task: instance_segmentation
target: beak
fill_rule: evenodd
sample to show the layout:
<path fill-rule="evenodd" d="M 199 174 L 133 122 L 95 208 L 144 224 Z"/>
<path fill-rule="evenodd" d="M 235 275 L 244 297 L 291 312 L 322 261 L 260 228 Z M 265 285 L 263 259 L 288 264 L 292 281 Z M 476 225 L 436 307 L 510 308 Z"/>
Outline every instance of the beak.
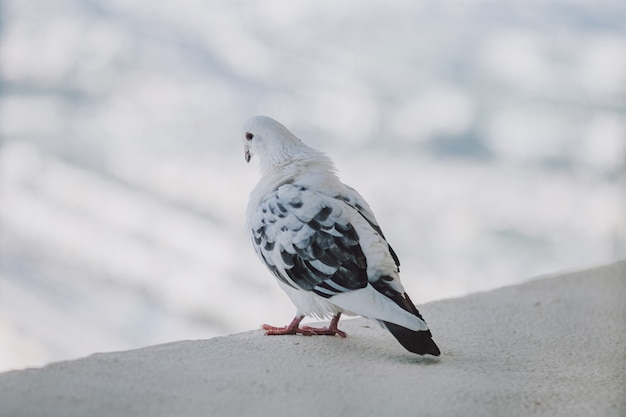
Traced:
<path fill-rule="evenodd" d="M 245 149 L 245 152 L 244 157 L 246 162 L 249 163 L 251 159 L 251 155 L 248 147 L 247 146 L 243 149 Z"/>

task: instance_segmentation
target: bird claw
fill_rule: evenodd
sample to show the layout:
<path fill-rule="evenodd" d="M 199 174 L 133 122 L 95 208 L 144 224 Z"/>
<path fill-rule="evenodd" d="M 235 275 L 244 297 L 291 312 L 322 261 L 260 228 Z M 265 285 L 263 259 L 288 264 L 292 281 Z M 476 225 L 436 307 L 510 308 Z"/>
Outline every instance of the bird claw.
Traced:
<path fill-rule="evenodd" d="M 278 327 L 272 326 L 265 324 L 261 327 L 266 331 L 264 335 L 290 335 L 301 334 L 305 336 L 311 336 L 315 334 L 310 331 L 299 327 L 286 326 Z"/>
<path fill-rule="evenodd" d="M 304 331 L 309 332 L 313 335 L 326 335 L 333 336 L 337 335 L 343 338 L 347 337 L 346 333 L 336 327 L 331 326 L 324 328 L 316 328 L 308 326 L 303 326 L 300 330 Z"/>
<path fill-rule="evenodd" d="M 347 337 L 346 333 L 338 329 L 338 324 L 341 313 L 337 313 L 331 321 L 329 326 L 324 328 L 317 328 L 309 326 L 298 327 L 304 316 L 296 316 L 289 325 L 282 327 L 276 327 L 265 324 L 261 327 L 266 331 L 265 335 L 290 335 L 301 334 L 305 336 L 322 335 L 328 335 L 332 336 L 337 335 L 343 338 Z"/>

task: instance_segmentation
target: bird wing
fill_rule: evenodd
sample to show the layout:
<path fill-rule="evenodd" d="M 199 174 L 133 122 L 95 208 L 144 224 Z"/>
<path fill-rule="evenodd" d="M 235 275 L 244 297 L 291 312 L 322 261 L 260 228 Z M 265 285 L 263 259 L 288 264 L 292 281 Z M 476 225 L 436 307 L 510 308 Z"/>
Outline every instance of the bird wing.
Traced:
<path fill-rule="evenodd" d="M 354 210 L 342 200 L 330 197 L 297 184 L 284 184 L 266 196 L 254 212 L 249 222 L 255 251 L 279 280 L 294 288 L 313 292 L 323 297 L 328 298 L 339 293 L 366 287 L 368 283 L 367 260 L 359 242 L 359 236 L 351 223 L 348 210 Z"/>
<path fill-rule="evenodd" d="M 413 312 L 403 299 L 404 291 L 398 276 L 398 258 L 386 241 L 369 206 L 357 192 L 348 187 L 345 192 L 332 197 L 297 183 L 288 183 L 280 186 L 265 197 L 253 213 L 249 223 L 256 252 L 276 277 L 284 283 L 296 289 L 310 291 L 325 298 L 366 287 L 370 282 L 377 291 L 391 299 L 405 310 Z"/>
<path fill-rule="evenodd" d="M 356 210 L 383 239 L 386 239 L 378 223 L 372 210 L 362 196 L 352 187 L 346 186 L 347 191 L 339 196 L 345 202 Z M 394 261 L 399 271 L 400 263 L 399 258 L 391 246 L 387 243 L 388 250 Z"/>

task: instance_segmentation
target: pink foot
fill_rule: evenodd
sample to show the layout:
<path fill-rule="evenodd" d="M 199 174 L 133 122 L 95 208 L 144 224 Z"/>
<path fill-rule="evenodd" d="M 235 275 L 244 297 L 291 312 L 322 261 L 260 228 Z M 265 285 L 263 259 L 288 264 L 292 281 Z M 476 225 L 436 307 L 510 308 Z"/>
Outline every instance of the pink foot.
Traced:
<path fill-rule="evenodd" d="M 266 331 L 265 334 L 268 335 L 290 335 L 301 334 L 307 336 L 313 335 L 313 333 L 305 329 L 297 327 L 293 328 L 289 326 L 279 327 L 272 326 L 265 324 L 261 327 Z"/>
<path fill-rule="evenodd" d="M 266 331 L 265 335 L 287 335 L 302 334 L 308 336 L 314 334 L 310 332 L 299 328 L 299 324 L 305 316 L 296 316 L 288 326 L 280 327 L 275 327 L 267 324 L 263 324 L 262 327 Z"/>
<path fill-rule="evenodd" d="M 280 327 L 276 327 L 265 324 L 261 326 L 266 331 L 265 335 L 288 335 L 301 334 L 306 336 L 319 335 L 337 335 L 341 337 L 347 337 L 346 333 L 338 329 L 338 323 L 341 313 L 336 314 L 333 318 L 328 328 L 318 328 L 307 326 L 299 327 L 299 325 L 304 316 L 296 316 L 288 326 Z"/>
<path fill-rule="evenodd" d="M 328 335 L 332 336 L 337 335 L 343 338 L 347 337 L 347 334 L 341 330 L 340 330 L 335 326 L 330 326 L 326 328 L 316 328 L 308 326 L 302 326 L 301 330 L 309 332 L 313 335 Z"/>

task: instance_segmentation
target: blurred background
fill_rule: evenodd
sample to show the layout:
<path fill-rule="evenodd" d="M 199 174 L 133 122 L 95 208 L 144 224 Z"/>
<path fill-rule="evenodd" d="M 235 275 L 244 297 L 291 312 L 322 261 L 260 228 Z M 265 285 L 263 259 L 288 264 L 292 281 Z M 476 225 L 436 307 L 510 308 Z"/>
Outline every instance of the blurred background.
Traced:
<path fill-rule="evenodd" d="M 517 283 L 537 276 L 599 264 L 626 257 L 626 2 L 615 0 L 529 1 L 336 1 L 79 0 L 3 0 L 1 18 L 0 77 L 0 371 L 42 364 L 103 351 L 119 350 L 184 339 L 208 338 L 257 328 L 261 323 L 286 324 L 296 311 L 253 252 L 243 226 L 248 194 L 259 178 L 256 162 L 245 164 L 239 126 L 249 117 L 261 113 L 278 119 L 310 145 L 326 152 L 336 161 L 343 181 L 358 189 L 369 202 L 402 263 L 403 282 L 414 301 L 421 303 Z"/>

